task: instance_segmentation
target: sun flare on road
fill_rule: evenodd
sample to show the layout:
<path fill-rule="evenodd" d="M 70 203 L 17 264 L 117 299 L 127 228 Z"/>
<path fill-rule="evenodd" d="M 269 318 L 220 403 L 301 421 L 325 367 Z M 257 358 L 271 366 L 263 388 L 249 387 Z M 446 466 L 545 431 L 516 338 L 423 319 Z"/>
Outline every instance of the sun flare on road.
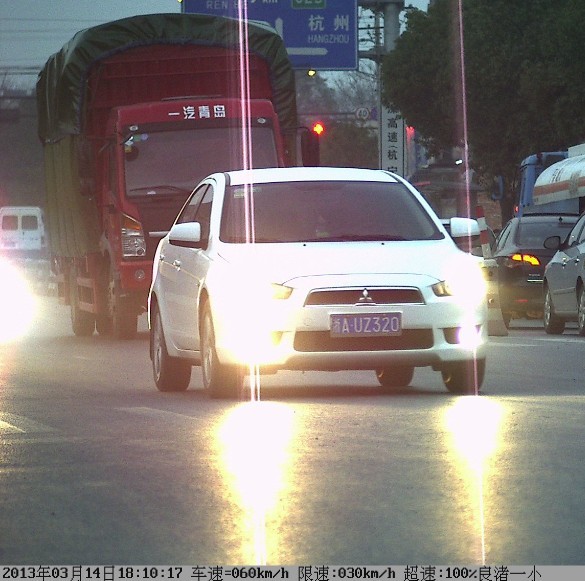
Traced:
<path fill-rule="evenodd" d="M 1 313 L 0 322 L 0 344 L 11 342 L 24 335 L 30 327 L 35 317 L 37 307 L 35 297 L 29 286 L 27 281 L 18 268 L 6 261 L 0 259 L 0 309 Z"/>
<path fill-rule="evenodd" d="M 489 463 L 491 459 L 502 445 L 501 429 L 503 412 L 502 406 L 492 400 L 477 396 L 457 398 L 452 406 L 447 409 L 444 419 L 446 428 L 451 438 L 451 445 L 458 472 L 463 479 L 470 496 L 470 504 L 475 507 L 477 517 L 475 525 L 480 545 L 479 549 L 481 553 L 480 560 L 483 565 L 486 561 L 486 509 L 484 484 L 489 468 Z"/>
<path fill-rule="evenodd" d="M 247 561 L 259 565 L 266 565 L 270 554 L 274 560 L 278 540 L 270 531 L 275 529 L 268 522 L 277 510 L 287 484 L 291 461 L 290 447 L 295 429 L 294 412 L 289 406 L 273 402 L 252 401 L 239 405 L 231 410 L 220 425 L 217 437 L 221 452 L 221 467 L 242 511 L 241 521 L 237 523 L 242 532 L 242 538 L 247 539 L 249 543 L 241 549 Z"/>

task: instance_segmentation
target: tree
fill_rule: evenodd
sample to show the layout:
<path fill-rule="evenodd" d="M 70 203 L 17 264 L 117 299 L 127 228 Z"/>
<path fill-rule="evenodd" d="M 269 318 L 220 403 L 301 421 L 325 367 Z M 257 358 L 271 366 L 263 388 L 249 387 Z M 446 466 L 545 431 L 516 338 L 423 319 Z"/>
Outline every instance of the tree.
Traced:
<path fill-rule="evenodd" d="M 41 144 L 37 137 L 36 112 L 36 103 L 29 93 L 5 77 L 0 83 L 0 150 L 2 154 L 0 158 L 0 205 L 44 205 L 45 200 L 44 189 L 44 170 Z"/>
<path fill-rule="evenodd" d="M 296 82 L 297 102 L 300 115 L 322 114 L 336 111 L 336 101 L 333 89 L 329 85 L 325 77 L 318 73 L 310 76 L 304 71 L 297 71 L 295 78 Z"/>
<path fill-rule="evenodd" d="M 378 141 L 378 135 L 377 131 L 354 122 L 337 121 L 331 123 L 321 141 L 321 166 L 372 168 L 379 168 Z"/>
<path fill-rule="evenodd" d="M 375 112 L 377 108 L 378 83 L 374 67 L 367 67 L 367 63 L 361 63 L 365 70 L 355 71 L 349 71 L 340 76 L 333 77 L 330 83 L 333 88 L 338 110 L 347 114 L 347 119 L 332 123 L 328 138 L 323 140 L 323 148 L 322 159 L 323 165 L 349 166 L 367 168 L 379 168 L 379 149 L 378 128 L 373 126 L 368 120 L 359 120 L 352 116 L 359 108 L 365 108 Z"/>
<path fill-rule="evenodd" d="M 357 71 L 347 71 L 340 75 L 331 76 L 329 83 L 334 92 L 335 100 L 340 110 L 347 111 L 353 111 L 360 107 L 367 107 L 372 108 L 377 105 L 378 82 L 375 67 L 370 61 L 360 61 L 361 68 Z"/>
<path fill-rule="evenodd" d="M 322 166 L 346 166 L 370 168 L 379 168 L 377 127 L 373 128 L 367 121 L 359 121 L 354 116 L 355 109 L 362 107 L 374 110 L 377 99 L 377 83 L 375 75 L 370 72 L 349 71 L 344 73 L 343 77 L 335 76 L 328 78 L 319 74 L 309 78 L 306 74 L 297 76 L 297 99 L 301 121 L 309 126 L 311 120 L 319 119 L 325 123 L 325 131 L 320 140 L 320 161 Z"/>
<path fill-rule="evenodd" d="M 397 41 L 394 50 L 384 58 L 382 73 L 384 104 L 400 110 L 408 124 L 415 127 L 432 153 L 463 144 L 463 108 L 467 114 L 467 134 L 471 165 L 485 177 L 502 176 L 507 186 L 508 203 L 517 167 L 521 159 L 536 151 L 561 149 L 582 141 L 585 134 L 585 118 L 580 114 L 585 103 L 585 64 L 579 51 L 585 44 L 585 29 L 580 25 L 585 17 L 585 4 L 580 0 L 514 0 L 463 0 L 463 27 L 464 51 L 460 51 L 458 0 L 436 0 L 427 12 L 411 11 L 407 13 L 406 30 Z M 464 57 L 465 95 L 462 90 L 461 53 Z"/>

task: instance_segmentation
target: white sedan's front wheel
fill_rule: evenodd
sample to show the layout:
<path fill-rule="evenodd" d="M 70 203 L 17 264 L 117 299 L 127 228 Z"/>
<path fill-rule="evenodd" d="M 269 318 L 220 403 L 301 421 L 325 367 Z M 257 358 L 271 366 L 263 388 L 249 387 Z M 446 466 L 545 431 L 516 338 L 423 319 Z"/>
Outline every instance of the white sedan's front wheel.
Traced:
<path fill-rule="evenodd" d="M 408 386 L 412 380 L 414 372 L 414 366 L 396 366 L 376 370 L 376 376 L 380 384 L 385 391 L 391 391 L 399 388 Z"/>
<path fill-rule="evenodd" d="M 191 377 L 191 371 L 192 367 L 190 362 L 186 360 L 169 356 L 166 346 L 161 316 L 158 307 L 154 308 L 154 321 L 152 331 L 152 361 L 154 380 L 157 388 L 161 391 L 167 392 L 176 391 L 184 391 L 188 388 Z"/>
<path fill-rule="evenodd" d="M 486 362 L 484 358 L 475 360 L 456 362 L 446 364 L 442 371 L 442 378 L 445 386 L 451 393 L 472 395 L 479 393 L 484 379 Z"/>
<path fill-rule="evenodd" d="M 202 374 L 204 387 L 209 393 L 212 398 L 237 398 L 243 383 L 243 370 L 240 366 L 222 364 L 218 359 L 215 344 L 215 335 L 210 307 L 207 303 L 203 308 L 201 328 L 201 360 Z"/>

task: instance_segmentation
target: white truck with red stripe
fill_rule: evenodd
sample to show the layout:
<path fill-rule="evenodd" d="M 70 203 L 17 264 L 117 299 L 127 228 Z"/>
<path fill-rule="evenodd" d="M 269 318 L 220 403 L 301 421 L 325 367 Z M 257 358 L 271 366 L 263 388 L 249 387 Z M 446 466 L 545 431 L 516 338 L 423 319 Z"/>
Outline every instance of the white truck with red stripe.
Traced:
<path fill-rule="evenodd" d="M 579 199 L 579 211 L 583 212 L 585 208 L 585 143 L 568 148 L 568 158 L 552 165 L 543 171 L 535 182 L 533 194 L 533 202 L 535 206 L 541 206 L 548 203 L 574 199 Z"/>

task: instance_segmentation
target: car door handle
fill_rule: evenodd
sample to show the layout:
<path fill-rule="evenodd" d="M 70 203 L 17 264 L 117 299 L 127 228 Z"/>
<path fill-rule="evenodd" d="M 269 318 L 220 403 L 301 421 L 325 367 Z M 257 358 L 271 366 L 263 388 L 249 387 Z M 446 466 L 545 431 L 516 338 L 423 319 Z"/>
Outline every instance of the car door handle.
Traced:
<path fill-rule="evenodd" d="M 577 264 L 581 261 L 580 260 L 578 257 L 574 259 L 574 263 Z"/>
<path fill-rule="evenodd" d="M 164 257 L 165 258 L 163 254 L 160 254 L 159 257 L 159 261 L 164 261 Z"/>
<path fill-rule="evenodd" d="M 181 261 L 177 259 L 175 259 L 172 264 L 177 270 L 180 270 L 181 266 Z"/>

